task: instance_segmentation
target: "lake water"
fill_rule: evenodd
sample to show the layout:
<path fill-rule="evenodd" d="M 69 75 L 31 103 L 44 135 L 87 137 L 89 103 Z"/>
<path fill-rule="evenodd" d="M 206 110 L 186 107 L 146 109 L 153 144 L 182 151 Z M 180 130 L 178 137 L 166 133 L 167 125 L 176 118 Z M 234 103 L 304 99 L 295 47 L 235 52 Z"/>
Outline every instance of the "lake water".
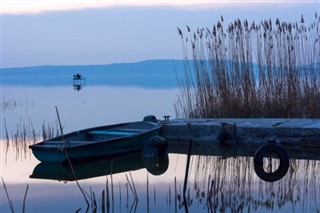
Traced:
<path fill-rule="evenodd" d="M 7 192 L 15 212 L 22 212 L 24 202 L 26 212 L 92 212 L 92 201 L 96 200 L 97 212 L 261 212 L 320 212 L 320 160 L 290 160 L 290 167 L 286 176 L 277 182 L 269 183 L 258 178 L 253 169 L 253 160 L 250 156 L 226 158 L 219 156 L 212 156 L 210 145 L 198 144 L 193 145 L 189 169 L 185 203 L 183 196 L 188 144 L 181 142 L 169 142 L 169 159 L 157 163 L 164 164 L 162 174 L 156 175 L 141 158 L 141 153 L 137 153 L 73 166 L 78 182 L 71 180 L 73 175 L 69 168 L 63 165 L 49 166 L 40 164 L 28 148 L 29 145 L 42 139 L 42 129 L 58 131 L 55 105 L 58 109 L 64 133 L 90 127 L 123 122 L 140 120 L 146 115 L 152 114 L 161 119 L 165 115 L 175 116 L 173 104 L 179 92 L 177 88 L 149 88 L 118 86 L 86 86 L 79 91 L 74 90 L 72 86 L 62 86 L 42 87 L 2 85 L 1 91 L 1 175 L 6 187 L 1 182 L 1 193 L 0 212 L 11 212 Z M 102 200 L 106 201 L 103 209 Z M 87 205 L 86 198 L 91 205 Z M 5 139 L 8 134 L 9 140 Z M 28 190 L 25 198 L 27 186 Z"/>

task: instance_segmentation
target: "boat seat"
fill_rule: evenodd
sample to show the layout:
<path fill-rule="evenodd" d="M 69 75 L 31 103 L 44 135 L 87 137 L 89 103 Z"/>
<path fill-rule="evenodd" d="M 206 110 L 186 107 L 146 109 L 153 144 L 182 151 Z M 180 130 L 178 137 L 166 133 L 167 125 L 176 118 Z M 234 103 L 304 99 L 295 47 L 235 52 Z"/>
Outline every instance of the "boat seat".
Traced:
<path fill-rule="evenodd" d="M 86 145 L 94 143 L 94 141 L 68 141 L 69 146 L 85 145 Z"/>
<path fill-rule="evenodd" d="M 119 129 L 116 131 L 123 132 L 132 132 L 136 133 L 148 131 L 149 130 L 143 129 L 134 129 L 122 128 L 124 129 Z"/>
<path fill-rule="evenodd" d="M 91 142 L 92 141 L 77 141 L 71 140 L 73 141 L 45 141 L 44 143 L 47 147 L 48 145 L 51 146 L 49 145 L 55 146 L 59 145 L 61 146 L 73 144 L 87 144 Z"/>
<path fill-rule="evenodd" d="M 96 131 L 92 131 L 88 132 L 88 134 L 95 135 L 99 135 L 114 136 L 130 136 L 136 134 L 135 132 L 124 132 L 120 131 L 122 132 L 118 131 L 106 131 L 94 130 Z"/>
<path fill-rule="evenodd" d="M 45 141 L 42 143 L 46 146 L 58 146 L 56 145 L 62 146 L 66 144 L 68 142 L 64 141 Z"/>

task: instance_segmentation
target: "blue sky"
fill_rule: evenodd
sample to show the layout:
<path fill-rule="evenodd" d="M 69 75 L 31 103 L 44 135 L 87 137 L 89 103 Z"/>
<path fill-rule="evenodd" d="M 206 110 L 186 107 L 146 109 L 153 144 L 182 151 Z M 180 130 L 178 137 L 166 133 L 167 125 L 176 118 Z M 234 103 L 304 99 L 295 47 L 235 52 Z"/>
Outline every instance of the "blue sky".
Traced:
<path fill-rule="evenodd" d="M 164 1 L 152 0 L 142 1 L 72 0 L 67 1 L 57 0 L 1 0 L 1 67 L 17 67 L 47 65 L 84 65 L 132 62 L 153 59 L 182 59 L 181 40 L 177 33 L 177 27 L 185 29 L 186 24 L 195 30 L 199 27 L 211 27 L 223 14 L 225 21 L 225 25 L 237 18 L 258 22 L 262 20 L 270 18 L 274 19 L 278 17 L 283 21 L 299 21 L 302 14 L 304 15 L 306 22 L 313 20 L 315 13 L 320 11 L 320 4 L 318 0 L 314 1 L 256 1 L 252 0 L 240 1 L 198 1 L 194 0 Z"/>

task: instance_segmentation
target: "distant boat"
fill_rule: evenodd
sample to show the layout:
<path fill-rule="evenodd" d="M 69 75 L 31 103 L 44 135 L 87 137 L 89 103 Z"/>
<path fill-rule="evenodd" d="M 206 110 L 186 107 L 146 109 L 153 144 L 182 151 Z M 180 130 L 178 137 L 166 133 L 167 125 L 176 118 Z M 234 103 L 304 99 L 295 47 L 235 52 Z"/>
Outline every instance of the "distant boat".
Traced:
<path fill-rule="evenodd" d="M 81 75 L 78 73 L 74 75 L 73 74 L 73 78 L 74 82 L 76 80 L 85 80 L 85 78 Z"/>
<path fill-rule="evenodd" d="M 104 126 L 86 129 L 67 134 L 29 146 L 36 158 L 41 162 L 60 163 L 69 160 L 74 161 L 107 156 L 127 153 L 142 150 L 149 139 L 154 136 L 159 134 L 162 123 L 153 116 L 147 116 L 141 121 Z"/>
<path fill-rule="evenodd" d="M 80 91 L 85 84 L 85 78 L 81 75 L 78 73 L 74 75 L 73 76 L 73 82 L 74 90 Z"/>

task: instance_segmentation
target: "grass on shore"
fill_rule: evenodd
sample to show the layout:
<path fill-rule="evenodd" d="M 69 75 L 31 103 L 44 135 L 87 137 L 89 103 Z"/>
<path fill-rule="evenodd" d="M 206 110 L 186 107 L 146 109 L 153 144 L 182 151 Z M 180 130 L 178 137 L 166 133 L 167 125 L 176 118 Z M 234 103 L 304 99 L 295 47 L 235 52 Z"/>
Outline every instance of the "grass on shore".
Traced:
<path fill-rule="evenodd" d="M 182 79 L 178 79 L 180 89 L 180 93 L 175 104 L 176 117 L 199 118 L 226 117 L 293 118 L 320 118 L 320 109 L 319 105 L 320 95 L 320 19 L 316 13 L 314 19 L 309 26 L 306 26 L 302 15 L 299 22 L 282 22 L 277 18 L 274 23 L 271 19 L 249 24 L 247 20 L 242 21 L 238 19 L 231 23 L 225 29 L 222 17 L 211 29 L 206 28 L 198 29 L 194 33 L 187 25 L 187 33 L 178 28 L 178 32 L 181 37 L 183 54 L 185 61 L 184 71 L 186 76 Z"/>

